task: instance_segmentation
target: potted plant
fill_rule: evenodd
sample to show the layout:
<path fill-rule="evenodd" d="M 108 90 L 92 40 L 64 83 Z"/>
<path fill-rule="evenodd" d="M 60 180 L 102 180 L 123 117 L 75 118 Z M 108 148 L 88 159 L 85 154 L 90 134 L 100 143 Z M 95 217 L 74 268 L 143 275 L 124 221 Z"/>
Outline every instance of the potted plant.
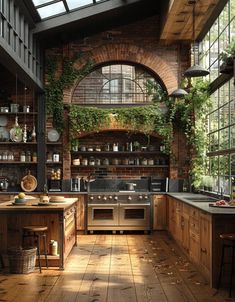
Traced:
<path fill-rule="evenodd" d="M 220 67 L 220 72 L 223 73 L 232 73 L 233 71 L 233 67 L 235 56 L 235 38 L 233 38 L 230 44 L 224 50 L 219 56 L 219 58 L 222 62 L 222 64 Z"/>

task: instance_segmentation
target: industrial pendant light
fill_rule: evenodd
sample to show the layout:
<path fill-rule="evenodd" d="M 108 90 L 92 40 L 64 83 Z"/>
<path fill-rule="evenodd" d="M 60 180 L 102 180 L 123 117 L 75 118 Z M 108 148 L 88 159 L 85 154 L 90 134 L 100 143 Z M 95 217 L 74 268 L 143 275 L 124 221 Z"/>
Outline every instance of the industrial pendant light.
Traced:
<path fill-rule="evenodd" d="M 178 70 L 178 87 L 180 88 L 178 88 L 172 92 L 169 96 L 172 97 L 176 98 L 180 98 L 185 96 L 188 95 L 187 91 L 180 87 L 179 82 L 180 77 L 181 79 L 181 63 L 179 55 L 180 53 L 180 45 L 178 45 L 178 51 L 177 49 L 178 54 L 177 54 Z"/>
<path fill-rule="evenodd" d="M 190 67 L 185 71 L 184 76 L 187 77 L 196 77 L 207 76 L 209 73 L 209 71 L 202 67 L 196 64 L 196 53 L 195 48 L 196 50 L 195 35 L 195 9 L 196 1 L 198 0 L 189 0 L 188 3 L 193 5 L 192 14 L 193 32 L 193 55 L 194 65 Z"/>

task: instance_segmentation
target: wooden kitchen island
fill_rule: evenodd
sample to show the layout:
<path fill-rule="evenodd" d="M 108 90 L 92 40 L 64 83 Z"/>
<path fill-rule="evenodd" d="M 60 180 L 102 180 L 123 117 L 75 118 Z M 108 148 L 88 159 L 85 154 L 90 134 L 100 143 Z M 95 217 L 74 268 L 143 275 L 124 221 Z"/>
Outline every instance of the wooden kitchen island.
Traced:
<path fill-rule="evenodd" d="M 61 269 L 64 269 L 65 261 L 74 245 L 76 244 L 76 206 L 77 198 L 67 198 L 64 203 L 56 203 L 45 205 L 39 205 L 37 200 L 28 201 L 26 205 L 13 205 L 11 201 L 0 204 L 0 252 L 3 258 L 7 260 L 7 249 L 11 247 L 20 247 L 22 240 L 22 227 L 30 225 L 40 225 L 48 227 L 47 238 L 47 249 L 49 253 L 48 258 L 49 262 L 49 266 L 57 266 Z M 51 256 L 49 246 L 50 240 L 56 240 L 58 243 L 58 256 Z"/>

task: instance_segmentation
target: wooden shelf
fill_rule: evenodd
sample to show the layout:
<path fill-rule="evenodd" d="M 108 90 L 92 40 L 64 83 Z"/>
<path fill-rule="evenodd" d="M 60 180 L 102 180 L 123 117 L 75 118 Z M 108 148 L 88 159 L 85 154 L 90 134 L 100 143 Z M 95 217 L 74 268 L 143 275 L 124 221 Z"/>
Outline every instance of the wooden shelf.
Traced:
<path fill-rule="evenodd" d="M 60 142 L 46 142 L 46 145 L 62 145 L 62 144 L 61 140 Z"/>
<path fill-rule="evenodd" d="M 125 168 L 167 168 L 170 166 L 168 165 L 114 165 L 110 164 L 112 165 L 71 165 L 72 168 L 106 168 L 110 167 Z"/>
<path fill-rule="evenodd" d="M 52 161 L 48 162 L 46 162 L 46 165 L 61 165 L 62 163 L 62 161 L 56 162 L 52 162 L 54 161 L 50 162 Z"/>
<path fill-rule="evenodd" d="M 37 142 L 24 142 L 26 143 L 22 142 L 16 142 L 8 141 L 6 142 L 0 142 L 0 145 L 37 145 Z"/>
<path fill-rule="evenodd" d="M 39 113 L 37 112 L 16 112 L 18 113 L 10 112 L 0 112 L 0 115 L 10 115 L 17 116 L 15 115 L 20 116 L 24 115 L 22 116 L 27 115 L 36 115 Z"/>
<path fill-rule="evenodd" d="M 23 162 L 19 161 L 2 161 L 1 159 L 0 164 L 0 165 L 3 164 L 18 164 L 16 165 L 20 164 L 25 165 L 29 164 L 31 165 L 35 165 L 38 163 L 36 162 L 31 162 L 33 161 L 28 162 L 28 161 Z"/>
<path fill-rule="evenodd" d="M 166 154 L 165 154 L 160 151 L 71 151 L 72 154 L 81 155 L 102 155 L 100 156 L 107 155 L 159 155 L 166 156 Z"/>

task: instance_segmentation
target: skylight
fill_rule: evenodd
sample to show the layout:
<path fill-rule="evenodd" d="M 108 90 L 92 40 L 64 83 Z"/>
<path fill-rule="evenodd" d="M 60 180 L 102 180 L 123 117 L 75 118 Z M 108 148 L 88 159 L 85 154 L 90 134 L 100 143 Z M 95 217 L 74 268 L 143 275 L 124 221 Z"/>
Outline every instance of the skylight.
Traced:
<path fill-rule="evenodd" d="M 96 4 L 100 2 L 109 1 L 111 0 L 32 0 L 35 7 L 41 18 L 42 19 L 44 19 L 57 16 L 66 13 L 68 13 L 73 10 L 80 9 L 87 6 L 91 6 Z"/>

